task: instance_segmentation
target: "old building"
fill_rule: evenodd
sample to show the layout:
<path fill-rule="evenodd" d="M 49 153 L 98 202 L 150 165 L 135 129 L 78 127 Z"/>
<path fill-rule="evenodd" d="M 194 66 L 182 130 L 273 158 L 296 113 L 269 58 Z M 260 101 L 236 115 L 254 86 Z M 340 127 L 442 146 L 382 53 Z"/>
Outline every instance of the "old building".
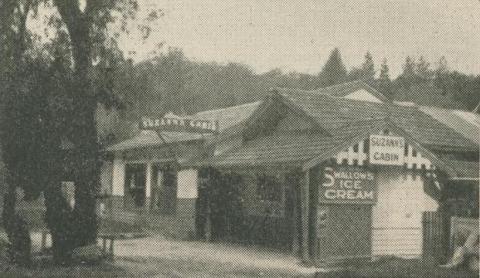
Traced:
<path fill-rule="evenodd" d="M 162 216 L 169 213 L 173 218 L 171 225 L 182 223 L 175 231 L 196 230 L 196 235 L 212 239 L 259 243 L 286 249 L 298 254 L 306 261 L 321 263 L 352 258 L 367 258 L 388 255 L 418 257 L 423 254 L 424 230 L 422 219 L 425 213 L 440 211 L 447 205 L 449 211 L 478 211 L 478 161 L 479 147 L 473 136 L 480 130 L 478 115 L 447 111 L 459 115 L 455 120 L 465 123 L 459 129 L 452 118 L 430 107 L 418 107 L 412 104 L 391 103 L 381 94 L 362 82 L 352 82 L 313 91 L 276 88 L 263 101 L 224 109 L 201 112 L 188 118 L 218 123 L 218 132 L 206 133 L 197 132 L 143 131 L 136 137 L 108 148 L 112 158 L 104 173 L 107 186 L 111 191 L 115 211 L 148 211 L 148 215 Z"/>
<path fill-rule="evenodd" d="M 361 93 L 355 93 L 358 82 L 332 87 L 332 91 L 340 87 L 350 92 L 342 92 L 339 97 L 327 89 L 308 91 L 278 88 L 257 108 L 247 120 L 223 132 L 214 140 L 214 155 L 192 164 L 200 168 L 211 169 L 206 178 L 211 180 L 210 186 L 220 188 L 206 195 L 210 203 L 211 220 L 215 237 L 225 237 L 243 241 L 259 241 L 267 244 L 285 247 L 301 253 L 304 259 L 319 262 L 389 255 L 417 257 L 422 255 L 423 239 L 422 217 L 424 213 L 438 211 L 446 193 L 453 187 L 465 186 L 460 194 L 472 196 L 478 207 L 478 186 L 470 186 L 478 183 L 478 144 L 416 106 L 402 105 L 386 102 L 378 97 L 378 93 L 370 94 L 362 84 Z M 225 200 L 220 203 L 223 187 Z"/>
<path fill-rule="evenodd" d="M 104 163 L 102 171 L 102 188 L 104 195 L 109 197 L 103 201 L 112 214 L 120 221 L 139 221 L 156 228 L 167 223 L 172 226 L 171 232 L 185 238 L 193 235 L 194 230 L 195 202 L 197 195 L 197 170 L 183 166 L 187 162 L 205 152 L 205 144 L 214 134 L 242 121 L 260 104 L 258 102 L 229 108 L 206 111 L 186 117 L 181 117 L 168 113 L 161 119 L 170 121 L 169 128 L 162 129 L 153 122 L 151 128 L 145 127 L 135 137 L 106 148 L 108 160 Z M 188 128 L 178 125 L 186 121 L 197 124 L 211 124 L 216 126 L 204 128 Z"/>

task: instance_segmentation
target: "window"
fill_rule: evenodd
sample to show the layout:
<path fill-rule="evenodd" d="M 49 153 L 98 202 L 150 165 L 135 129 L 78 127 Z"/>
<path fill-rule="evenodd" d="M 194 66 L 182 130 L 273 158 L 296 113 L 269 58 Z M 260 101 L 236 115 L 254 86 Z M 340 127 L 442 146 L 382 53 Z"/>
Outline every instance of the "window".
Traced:
<path fill-rule="evenodd" d="M 261 200 L 268 201 L 277 202 L 281 202 L 283 198 L 283 184 L 279 176 L 280 175 L 276 175 L 257 174 L 257 195 Z"/>

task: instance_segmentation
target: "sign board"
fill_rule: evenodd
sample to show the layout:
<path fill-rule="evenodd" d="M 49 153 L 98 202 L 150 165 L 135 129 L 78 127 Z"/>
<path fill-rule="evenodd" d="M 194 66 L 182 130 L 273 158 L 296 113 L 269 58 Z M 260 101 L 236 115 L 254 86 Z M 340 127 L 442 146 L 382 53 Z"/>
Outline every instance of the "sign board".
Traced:
<path fill-rule="evenodd" d="M 376 203 L 377 197 L 376 180 L 376 176 L 373 171 L 359 167 L 347 166 L 337 166 L 335 167 L 325 167 L 323 174 L 323 178 L 319 187 L 319 202 L 326 204 L 372 204 Z"/>
<path fill-rule="evenodd" d="M 195 132 L 205 132 L 212 133 L 218 131 L 218 124 L 215 122 L 207 120 L 183 118 L 170 113 L 161 118 L 143 118 L 140 124 L 140 128 L 146 130 L 176 131 Z"/>
<path fill-rule="evenodd" d="M 388 136 L 376 135 L 370 135 L 369 154 L 369 160 L 370 164 L 383 165 L 404 165 L 404 161 L 405 141 L 403 137 Z"/>

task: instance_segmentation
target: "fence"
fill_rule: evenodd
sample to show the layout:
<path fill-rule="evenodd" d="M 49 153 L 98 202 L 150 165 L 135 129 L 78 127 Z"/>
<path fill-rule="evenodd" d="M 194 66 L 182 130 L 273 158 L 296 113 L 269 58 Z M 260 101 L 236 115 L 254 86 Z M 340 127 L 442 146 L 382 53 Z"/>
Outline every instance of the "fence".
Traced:
<path fill-rule="evenodd" d="M 438 262 L 442 262 L 446 259 L 448 252 L 448 238 L 447 231 L 445 224 L 444 218 L 442 214 L 438 212 L 423 212 L 423 258 L 432 258 Z"/>

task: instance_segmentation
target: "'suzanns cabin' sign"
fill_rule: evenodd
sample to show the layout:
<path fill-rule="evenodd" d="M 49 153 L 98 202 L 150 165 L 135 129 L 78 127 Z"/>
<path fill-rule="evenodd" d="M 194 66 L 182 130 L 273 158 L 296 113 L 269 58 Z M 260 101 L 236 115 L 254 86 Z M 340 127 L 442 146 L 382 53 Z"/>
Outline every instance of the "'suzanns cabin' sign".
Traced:
<path fill-rule="evenodd" d="M 388 136 L 376 135 L 371 135 L 369 139 L 370 141 L 370 147 L 369 158 L 370 164 L 385 165 L 403 165 L 404 161 L 405 141 L 403 137 Z"/>
<path fill-rule="evenodd" d="M 160 118 L 154 118 L 144 117 L 140 122 L 140 128 L 146 130 L 171 131 L 198 132 L 207 133 L 214 133 L 218 131 L 218 126 L 217 122 L 208 120 L 184 118 L 173 114 L 168 112 L 164 117 Z"/>
<path fill-rule="evenodd" d="M 364 168 L 349 166 L 337 166 L 335 167 L 328 167 L 324 168 L 323 175 L 319 189 L 319 202 L 326 204 L 375 204 L 377 199 L 376 180 L 376 175 L 373 171 Z"/>

